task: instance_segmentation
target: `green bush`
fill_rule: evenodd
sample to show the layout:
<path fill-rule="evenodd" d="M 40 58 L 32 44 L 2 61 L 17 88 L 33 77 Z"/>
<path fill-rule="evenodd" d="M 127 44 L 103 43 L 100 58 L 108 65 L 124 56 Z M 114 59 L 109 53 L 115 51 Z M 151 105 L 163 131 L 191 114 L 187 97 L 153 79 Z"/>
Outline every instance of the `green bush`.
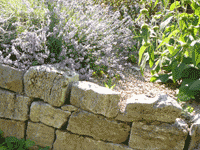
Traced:
<path fill-rule="evenodd" d="M 191 0 L 189 4 L 195 13 L 191 14 L 186 13 L 186 3 L 182 0 L 181 3 L 176 1 L 170 5 L 169 9 L 167 9 L 167 4 L 165 4 L 161 12 L 156 13 L 153 20 L 151 25 L 146 24 L 144 23 L 141 29 L 141 34 L 143 38 L 143 44 L 139 51 L 139 62 L 141 70 L 142 76 L 143 74 L 144 68 L 148 59 L 150 67 L 152 67 L 154 63 L 154 54 L 158 54 L 160 55 L 157 60 L 155 68 L 151 72 L 152 75 L 159 72 L 162 69 L 167 72 L 158 76 L 153 76 L 149 81 L 154 82 L 159 79 L 165 83 L 172 77 L 174 83 L 182 80 L 181 87 L 179 88 L 178 101 L 186 101 L 195 96 L 200 90 L 200 55 L 200 39 L 199 35 L 200 29 L 200 15 L 199 11 L 200 9 L 199 4 L 195 1 Z M 159 27 L 153 25 L 161 17 L 161 22 Z M 176 10 L 181 7 L 185 10 L 183 13 L 180 13 Z M 140 16 L 150 17 L 143 13 L 142 12 Z M 156 40 L 156 47 L 152 44 Z M 145 53 L 142 59 L 143 54 L 147 49 L 147 53 Z"/>

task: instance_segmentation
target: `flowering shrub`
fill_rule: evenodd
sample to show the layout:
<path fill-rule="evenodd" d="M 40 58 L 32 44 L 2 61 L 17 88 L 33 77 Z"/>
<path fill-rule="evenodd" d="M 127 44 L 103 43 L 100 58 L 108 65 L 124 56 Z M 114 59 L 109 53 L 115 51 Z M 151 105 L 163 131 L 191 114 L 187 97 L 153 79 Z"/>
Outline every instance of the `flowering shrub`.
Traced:
<path fill-rule="evenodd" d="M 23 20 L 20 23 L 18 14 L 6 21 L 12 28 L 6 30 L 6 24 L 2 26 L 3 31 L 7 32 L 11 31 L 12 38 L 8 38 L 1 34 L 6 41 L 1 42 L 3 54 L 4 57 L 6 57 L 3 61 L 16 67 L 27 68 L 33 65 L 37 65 L 47 63 L 60 63 L 60 65 L 69 67 L 71 69 L 79 73 L 80 77 L 80 80 L 88 80 L 94 71 L 98 73 L 101 71 L 108 75 L 104 75 L 105 78 L 114 76 L 119 74 L 123 80 L 123 75 L 121 71 L 124 68 L 119 64 L 123 60 L 127 60 L 130 52 L 136 43 L 133 39 L 134 34 L 132 32 L 128 27 L 132 25 L 131 17 L 127 15 L 121 20 L 117 19 L 120 15 L 119 11 L 113 12 L 106 9 L 102 9 L 100 5 L 93 5 L 92 1 L 70 1 L 60 0 L 52 2 L 43 0 L 41 3 L 44 5 L 44 11 L 43 15 L 38 14 L 31 9 L 38 6 L 34 5 L 29 0 L 16 4 L 26 6 L 31 6 L 26 10 L 40 16 L 37 21 L 31 24 L 33 26 L 23 24 Z M 22 10 L 20 14 L 24 14 L 24 18 L 30 17 L 27 12 Z M 119 71 L 114 72 L 111 68 L 115 68 Z M 7 14 L 8 17 L 11 14 Z M 20 24 L 20 27 L 16 24 Z"/>

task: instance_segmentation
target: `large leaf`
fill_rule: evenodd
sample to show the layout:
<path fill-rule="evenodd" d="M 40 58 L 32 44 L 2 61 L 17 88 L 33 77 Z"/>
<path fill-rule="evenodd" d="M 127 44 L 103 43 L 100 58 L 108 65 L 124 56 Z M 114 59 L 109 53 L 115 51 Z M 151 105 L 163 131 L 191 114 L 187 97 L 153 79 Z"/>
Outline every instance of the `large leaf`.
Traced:
<path fill-rule="evenodd" d="M 139 63 L 137 64 L 140 64 L 142 57 L 142 56 L 144 52 L 149 46 L 142 46 L 139 51 Z"/>
<path fill-rule="evenodd" d="M 196 60 L 193 62 L 196 67 L 200 62 L 200 47 L 199 49 L 200 43 L 197 50 L 196 48 L 192 53 L 192 58 L 193 58 Z"/>
<path fill-rule="evenodd" d="M 154 76 L 150 78 L 150 82 L 155 82 L 155 81 L 160 79 L 161 82 L 165 83 L 171 78 L 168 78 L 172 75 L 171 74 L 167 75 L 169 74 L 159 74 L 158 76 Z"/>
<path fill-rule="evenodd" d="M 160 78 L 158 76 L 154 76 L 150 78 L 150 82 L 154 82 Z"/>
<path fill-rule="evenodd" d="M 189 90 L 200 90 L 200 79 L 196 79 L 198 80 L 194 80 L 196 81 L 190 86 Z"/>
<path fill-rule="evenodd" d="M 179 92 L 181 95 L 184 94 L 191 98 L 196 98 L 194 96 L 197 92 L 198 91 L 189 90 L 190 87 L 195 81 L 191 79 L 184 79 L 182 82 L 182 83 L 179 89 Z M 187 100 L 189 100 L 188 98 Z"/>
<path fill-rule="evenodd" d="M 192 64 L 192 58 L 188 57 L 185 57 L 184 55 L 183 60 L 182 62 L 186 64 Z"/>
<path fill-rule="evenodd" d="M 200 70 L 195 68 L 191 65 L 188 65 L 188 68 L 184 70 L 183 71 L 181 75 L 182 78 L 191 79 L 191 80 L 195 80 L 200 78 Z"/>
<path fill-rule="evenodd" d="M 152 71 L 151 69 L 151 75 L 154 75 L 156 71 L 158 73 L 160 69 L 160 65 L 159 64 L 160 60 L 161 59 L 157 60 L 156 65 L 153 69 Z"/>
<path fill-rule="evenodd" d="M 174 77 L 176 77 L 177 72 L 176 71 L 176 70 L 178 63 L 177 61 L 173 61 L 172 64 L 172 72 L 173 80 L 174 84 L 176 81 Z"/>
<path fill-rule="evenodd" d="M 149 56 L 150 56 L 149 60 L 149 64 L 150 68 L 152 68 L 154 61 L 154 53 L 153 46 L 150 46 L 148 49 Z"/>
<path fill-rule="evenodd" d="M 187 69 L 190 68 L 191 68 L 191 66 L 187 64 L 183 63 L 179 64 L 175 69 L 176 70 L 173 75 L 175 76 L 173 76 L 174 80 L 177 80 L 181 78 L 182 76 L 182 72 Z"/>
<path fill-rule="evenodd" d="M 195 66 L 197 66 L 200 62 L 200 40 L 196 40 L 192 42 L 190 46 L 192 47 L 192 61 Z"/>

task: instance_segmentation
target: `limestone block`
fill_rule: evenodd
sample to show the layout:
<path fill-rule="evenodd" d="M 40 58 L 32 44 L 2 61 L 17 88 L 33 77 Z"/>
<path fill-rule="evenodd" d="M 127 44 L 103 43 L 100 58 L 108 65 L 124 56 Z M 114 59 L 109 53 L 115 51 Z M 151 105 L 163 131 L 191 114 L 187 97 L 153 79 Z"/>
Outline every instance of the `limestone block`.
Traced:
<path fill-rule="evenodd" d="M 66 148 L 70 150 L 81 150 L 82 148 L 82 143 L 84 139 L 82 136 L 77 135 L 68 133 L 69 132 L 65 132 L 58 130 L 56 132 L 56 140 L 53 145 L 53 149 L 56 150 L 66 150 Z"/>
<path fill-rule="evenodd" d="M 21 69 L 17 69 L 4 64 L 0 64 L 0 87 L 16 92 L 20 94 L 22 94 L 23 90 L 23 76 L 25 72 L 25 71 Z"/>
<path fill-rule="evenodd" d="M 56 128 L 60 128 L 67 122 L 68 118 L 71 114 L 71 112 L 62 110 L 61 109 L 52 107 L 51 105 L 43 102 L 34 102 L 31 104 L 30 111 L 30 117 L 31 121 L 35 122 L 39 122 L 39 121 L 47 125 L 52 126 Z"/>
<path fill-rule="evenodd" d="M 13 119 L 24 121 L 29 119 L 29 109 L 32 101 L 33 100 L 28 97 L 21 95 L 17 95 L 16 98 L 15 109 Z"/>
<path fill-rule="evenodd" d="M 8 137 L 13 136 L 19 139 L 23 139 L 24 138 L 25 130 L 25 122 L 20 121 L 10 120 L 0 119 L 0 129 L 4 132 L 2 136 L 5 138 Z"/>
<path fill-rule="evenodd" d="M 13 117 L 13 115 L 15 107 L 14 104 L 15 106 L 15 94 L 11 92 L 5 90 L 1 90 L 0 88 L 0 117 L 3 117 L 12 119 Z"/>
<path fill-rule="evenodd" d="M 90 113 L 86 111 L 82 111 L 78 112 L 73 112 L 71 116 L 70 117 L 68 124 L 67 129 L 68 130 L 74 133 L 82 135 L 86 135 L 91 136 L 96 140 L 110 141 L 116 143 L 121 143 L 127 140 L 128 136 L 129 136 L 130 126 L 124 123 L 120 123 L 114 120 L 106 118 L 101 115 L 96 115 L 92 113 Z"/>
<path fill-rule="evenodd" d="M 75 82 L 79 80 L 79 75 L 74 72 L 73 72 L 67 68 L 67 67 L 63 69 L 59 68 L 58 64 L 47 64 L 45 65 L 37 66 L 33 66 L 28 69 L 24 75 L 24 89 L 27 96 L 37 98 L 43 99 L 46 103 L 47 102 L 53 106 L 55 106 L 59 107 L 63 105 L 67 96 L 69 95 L 70 90 L 72 82 Z"/>
<path fill-rule="evenodd" d="M 67 150 L 102 150 L 133 150 L 133 149 L 126 146 L 125 146 L 118 144 L 108 143 L 101 141 L 97 141 L 93 139 L 87 137 L 83 137 L 78 135 L 67 132 L 62 131 L 58 130 L 56 132 L 56 141 L 55 141 L 53 146 L 54 150 L 66 150 L 67 147 Z"/>
<path fill-rule="evenodd" d="M 118 104 L 120 100 L 120 93 L 118 92 L 112 91 L 112 90 L 87 81 L 80 81 L 72 84 L 72 89 L 71 93 L 70 102 L 71 104 L 84 110 L 92 112 L 95 114 L 101 114 L 109 118 L 116 117 L 119 111 L 119 106 Z"/>
<path fill-rule="evenodd" d="M 147 124 L 143 122 L 133 122 L 132 125 L 131 132 L 129 140 L 129 147 L 136 149 L 147 150 L 145 149 L 154 150 L 165 150 L 170 149 L 183 150 L 187 136 L 188 132 L 188 126 L 184 121 L 179 118 L 177 118 L 175 123 L 173 124 L 164 123 L 158 124 Z"/>
<path fill-rule="evenodd" d="M 188 150 L 195 150 L 200 149 L 200 114 L 196 114 L 198 115 L 195 115 L 193 120 L 194 122 L 191 126 L 189 132 L 190 137 L 191 135 L 191 139 L 190 143 L 189 148 Z"/>
<path fill-rule="evenodd" d="M 150 121 L 159 121 L 163 122 L 174 123 L 176 119 L 180 117 L 182 108 L 178 103 L 177 101 L 171 98 L 166 95 L 161 95 L 157 97 L 153 98 L 149 98 L 144 95 L 138 95 L 140 96 L 135 95 L 134 96 L 127 100 L 127 103 L 124 114 L 121 111 L 115 119 L 123 121 L 132 122 L 143 120 Z"/>
<path fill-rule="evenodd" d="M 55 133 L 55 129 L 53 127 L 49 127 L 43 124 L 39 123 L 28 122 L 26 137 L 26 141 L 27 139 L 31 139 L 30 140 L 35 142 L 35 145 L 38 145 L 44 147 L 49 146 L 51 149 L 54 141 Z"/>
<path fill-rule="evenodd" d="M 3 117 L 13 119 L 19 120 L 23 121 L 28 120 L 28 116 L 29 108 L 30 105 L 32 100 L 28 97 L 19 95 L 17 95 L 15 99 L 15 94 L 11 92 L 5 90 L 1 90 L 0 88 L 0 117 Z"/>

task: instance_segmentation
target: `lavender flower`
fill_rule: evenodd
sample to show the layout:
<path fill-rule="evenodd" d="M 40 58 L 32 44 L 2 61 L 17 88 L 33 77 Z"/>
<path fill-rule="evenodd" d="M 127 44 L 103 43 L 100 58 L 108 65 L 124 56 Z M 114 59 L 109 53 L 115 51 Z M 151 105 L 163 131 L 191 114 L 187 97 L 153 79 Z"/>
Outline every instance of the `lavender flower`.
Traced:
<path fill-rule="evenodd" d="M 134 24 L 131 18 L 127 13 L 124 13 L 124 19 L 119 20 L 120 15 L 120 11 L 112 12 L 110 8 L 102 9 L 100 5 L 96 5 L 90 0 L 76 1 L 78 0 L 58 0 L 54 1 L 46 0 L 46 2 L 42 1 L 41 4 L 44 8 L 42 12 L 38 13 L 33 10 L 38 7 L 36 3 L 31 4 L 24 0 L 23 3 L 27 7 L 27 11 L 21 12 L 25 14 L 24 18 L 28 18 L 32 21 L 28 25 L 22 24 L 22 29 L 21 33 L 18 33 L 16 38 L 11 40 L 6 44 L 10 45 L 12 52 L 9 54 L 15 55 L 17 59 L 10 59 L 12 63 L 15 67 L 29 68 L 34 62 L 38 62 L 38 64 L 51 63 L 58 63 L 62 66 L 66 66 L 80 74 L 80 80 L 86 80 L 91 79 L 92 73 L 94 71 L 98 71 L 96 66 L 100 64 L 99 69 L 107 68 L 107 72 L 110 76 L 114 76 L 114 74 L 119 74 L 123 78 L 121 61 L 126 60 L 131 50 L 136 43 L 133 39 L 134 35 L 132 31 L 128 28 Z M 5 25 L 0 25 L 2 31 L 6 29 Z M 6 56 L 6 63 L 10 63 L 8 60 L 11 55 Z M 30 14 L 32 14 L 37 19 L 32 19 Z M 112 67 L 118 70 L 115 73 L 112 69 Z M 22 56 L 26 56 L 29 60 L 23 58 Z M 4 48 L 1 46 L 0 51 Z M 14 23 L 18 23 L 17 19 Z M 117 54 L 120 56 L 117 59 Z M 9 24 L 10 20 L 7 21 Z"/>

